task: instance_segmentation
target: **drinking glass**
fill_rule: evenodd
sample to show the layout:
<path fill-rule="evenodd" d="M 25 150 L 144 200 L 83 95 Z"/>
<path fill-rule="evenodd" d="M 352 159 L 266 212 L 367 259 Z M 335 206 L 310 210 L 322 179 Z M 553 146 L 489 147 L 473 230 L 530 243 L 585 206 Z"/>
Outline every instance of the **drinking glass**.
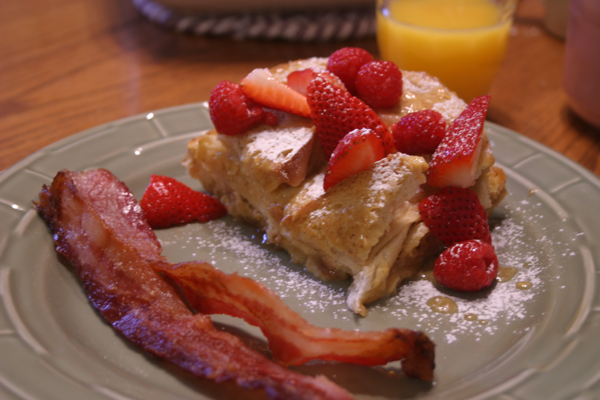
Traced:
<path fill-rule="evenodd" d="M 400 69 L 426 72 L 436 77 L 460 97 L 467 102 L 477 96 L 486 94 L 495 75 L 503 59 L 516 4 L 516 0 L 377 0 L 377 38 L 381 57 L 397 64 Z"/>

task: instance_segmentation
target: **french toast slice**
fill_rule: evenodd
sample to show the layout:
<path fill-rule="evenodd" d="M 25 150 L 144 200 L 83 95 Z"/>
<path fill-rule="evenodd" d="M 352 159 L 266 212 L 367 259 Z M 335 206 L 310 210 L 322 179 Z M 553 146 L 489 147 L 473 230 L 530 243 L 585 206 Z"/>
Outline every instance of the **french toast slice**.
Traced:
<path fill-rule="evenodd" d="M 367 313 L 366 304 L 395 293 L 399 283 L 416 275 L 427 256 L 438 252 L 441 246 L 422 222 L 418 209 L 420 200 L 437 190 L 426 184 L 427 160 L 423 157 L 395 153 L 373 164 L 370 168 L 343 181 L 325 192 L 323 182 L 327 161 L 320 147 L 312 120 L 270 109 L 279 118 L 276 126 L 261 125 L 240 136 L 225 136 L 213 130 L 201 134 L 190 142 L 184 164 L 192 177 L 199 179 L 206 190 L 219 198 L 226 206 L 230 214 L 253 224 L 264 231 L 269 242 L 280 246 L 289 252 L 294 262 L 304 264 L 307 270 L 323 280 L 352 278 L 347 301 L 350 309 L 364 317 Z M 403 95 L 401 101 L 391 109 L 375 110 L 386 124 L 392 124 L 408 113 L 428 108 L 439 111 L 450 124 L 467 105 L 434 78 L 424 73 L 403 71 Z M 493 166 L 494 157 L 485 132 L 477 170 L 477 182 L 473 188 L 489 213 L 506 194 L 505 185 L 506 177 L 501 169 Z M 290 71 L 306 68 L 325 69 L 326 59 L 316 58 L 292 62 L 272 68 L 273 75 L 284 82 Z"/>

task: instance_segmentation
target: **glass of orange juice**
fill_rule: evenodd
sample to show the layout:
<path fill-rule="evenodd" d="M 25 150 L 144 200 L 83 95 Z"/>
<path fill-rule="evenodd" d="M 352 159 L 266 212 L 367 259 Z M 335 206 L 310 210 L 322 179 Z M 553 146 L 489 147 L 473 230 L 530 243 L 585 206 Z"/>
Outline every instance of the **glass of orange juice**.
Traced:
<path fill-rule="evenodd" d="M 487 93 L 504 55 L 514 12 L 517 0 L 377 0 L 377 38 L 381 57 L 397 64 L 400 69 L 427 72 L 437 78 L 467 102 L 477 96 Z"/>

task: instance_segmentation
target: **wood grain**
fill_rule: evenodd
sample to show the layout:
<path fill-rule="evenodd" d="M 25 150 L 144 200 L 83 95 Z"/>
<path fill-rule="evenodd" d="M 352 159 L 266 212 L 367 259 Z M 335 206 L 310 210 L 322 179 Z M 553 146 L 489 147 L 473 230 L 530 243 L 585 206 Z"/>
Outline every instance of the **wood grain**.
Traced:
<path fill-rule="evenodd" d="M 0 2 L 0 133 L 0 171 L 51 143 L 97 125 L 139 113 L 207 99 L 212 88 L 222 79 L 238 81 L 253 68 L 269 66 L 293 59 L 328 55 L 341 46 L 360 46 L 377 55 L 375 39 L 347 42 L 294 44 L 278 41 L 239 41 L 223 38 L 198 37 L 170 32 L 146 20 L 125 0 L 22 0 Z M 505 60 L 491 90 L 492 98 L 489 119 L 553 148 L 599 175 L 600 131 L 582 121 L 570 111 L 562 85 L 564 43 L 545 32 L 541 22 L 543 7 L 539 0 L 521 0 Z"/>

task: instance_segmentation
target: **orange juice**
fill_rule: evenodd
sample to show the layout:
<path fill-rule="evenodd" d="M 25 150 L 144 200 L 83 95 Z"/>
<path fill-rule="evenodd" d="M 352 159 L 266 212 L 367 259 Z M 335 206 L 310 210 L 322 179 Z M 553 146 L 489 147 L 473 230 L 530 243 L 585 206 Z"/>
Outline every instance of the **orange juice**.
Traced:
<path fill-rule="evenodd" d="M 379 48 L 382 58 L 396 63 L 401 69 L 427 72 L 439 78 L 442 82 L 466 101 L 486 93 L 504 55 L 514 8 L 514 0 L 509 0 L 500 4 L 487 0 L 380 0 L 377 15 L 377 34 Z"/>

